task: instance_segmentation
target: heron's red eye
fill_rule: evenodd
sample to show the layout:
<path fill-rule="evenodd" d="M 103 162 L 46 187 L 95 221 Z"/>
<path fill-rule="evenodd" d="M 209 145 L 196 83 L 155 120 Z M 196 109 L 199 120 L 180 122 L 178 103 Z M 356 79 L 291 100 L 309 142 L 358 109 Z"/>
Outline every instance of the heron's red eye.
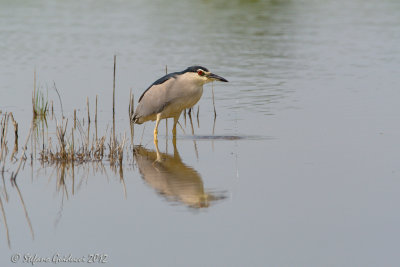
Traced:
<path fill-rule="evenodd" d="M 205 73 L 201 70 L 199 70 L 197 71 L 198 75 L 203 76 L 204 74 Z"/>

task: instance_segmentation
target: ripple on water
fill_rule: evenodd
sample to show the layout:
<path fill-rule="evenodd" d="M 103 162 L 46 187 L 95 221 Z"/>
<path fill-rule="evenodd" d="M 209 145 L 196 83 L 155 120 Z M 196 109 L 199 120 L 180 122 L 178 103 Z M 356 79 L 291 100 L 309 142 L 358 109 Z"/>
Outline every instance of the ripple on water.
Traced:
<path fill-rule="evenodd" d="M 200 141 L 215 140 L 226 141 L 245 140 L 255 140 L 253 141 L 262 140 L 272 140 L 273 138 L 269 136 L 251 135 L 193 135 L 191 136 L 185 136 L 181 137 L 181 139 L 186 140 L 196 140 Z"/>

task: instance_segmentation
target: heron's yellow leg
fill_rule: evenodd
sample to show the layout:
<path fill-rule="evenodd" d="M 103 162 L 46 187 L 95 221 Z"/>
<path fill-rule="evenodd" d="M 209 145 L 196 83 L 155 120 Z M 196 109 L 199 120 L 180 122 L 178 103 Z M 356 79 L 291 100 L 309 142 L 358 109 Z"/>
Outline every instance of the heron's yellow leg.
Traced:
<path fill-rule="evenodd" d="M 175 116 L 177 117 L 174 117 L 174 123 L 172 132 L 173 134 L 173 138 L 176 138 L 176 126 L 178 122 L 179 116 Z"/>
<path fill-rule="evenodd" d="M 155 124 L 154 135 L 154 140 L 155 142 L 159 139 L 157 137 L 158 133 L 158 129 L 159 123 L 161 119 L 161 114 L 159 114 L 161 113 L 157 114 L 156 125 Z"/>

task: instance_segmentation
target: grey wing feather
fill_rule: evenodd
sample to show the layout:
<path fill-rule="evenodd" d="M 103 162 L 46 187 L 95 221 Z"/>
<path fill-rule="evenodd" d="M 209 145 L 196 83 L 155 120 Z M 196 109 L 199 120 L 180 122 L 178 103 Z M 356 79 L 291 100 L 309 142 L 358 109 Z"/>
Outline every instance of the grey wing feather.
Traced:
<path fill-rule="evenodd" d="M 165 82 L 172 78 L 175 78 L 177 74 L 179 74 L 178 72 L 174 72 L 166 75 L 162 77 L 157 80 L 146 89 L 141 96 L 138 101 L 139 103 L 143 97 L 149 90 L 151 88 L 155 85 L 163 84 Z"/>
<path fill-rule="evenodd" d="M 154 84 L 148 88 L 142 96 L 141 95 L 140 101 L 136 109 L 133 119 L 135 123 L 141 123 L 139 120 L 140 118 L 150 116 L 158 113 L 162 111 L 167 104 L 168 106 L 169 100 L 168 90 L 173 83 L 174 77 L 172 76 L 162 83 Z"/>

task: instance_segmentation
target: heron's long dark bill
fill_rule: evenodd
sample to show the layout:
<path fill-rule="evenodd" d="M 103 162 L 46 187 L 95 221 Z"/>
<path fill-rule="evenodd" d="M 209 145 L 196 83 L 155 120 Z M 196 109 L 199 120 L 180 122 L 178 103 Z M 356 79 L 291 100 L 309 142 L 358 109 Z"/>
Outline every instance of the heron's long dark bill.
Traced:
<path fill-rule="evenodd" d="M 213 79 L 224 82 L 228 82 L 229 81 L 224 78 L 215 74 L 211 73 L 208 75 L 207 76 L 207 77 Z"/>

